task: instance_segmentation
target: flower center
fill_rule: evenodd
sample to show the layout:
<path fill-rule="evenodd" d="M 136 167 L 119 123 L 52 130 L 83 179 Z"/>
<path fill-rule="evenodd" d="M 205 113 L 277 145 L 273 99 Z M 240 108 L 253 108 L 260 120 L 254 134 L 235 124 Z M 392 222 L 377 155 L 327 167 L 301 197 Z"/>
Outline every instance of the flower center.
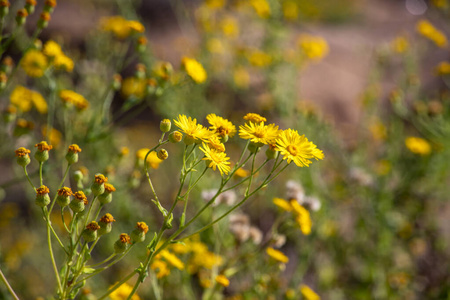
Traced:
<path fill-rule="evenodd" d="M 287 151 L 292 155 L 296 156 L 298 154 L 299 150 L 297 146 L 295 145 L 290 145 L 287 147 Z"/>

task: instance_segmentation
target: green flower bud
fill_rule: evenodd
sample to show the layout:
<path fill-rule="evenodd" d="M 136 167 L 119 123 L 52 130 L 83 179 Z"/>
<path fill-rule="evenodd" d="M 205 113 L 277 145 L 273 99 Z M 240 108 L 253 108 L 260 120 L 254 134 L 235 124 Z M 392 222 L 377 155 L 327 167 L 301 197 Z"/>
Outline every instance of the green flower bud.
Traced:
<path fill-rule="evenodd" d="M 17 11 L 16 20 L 17 25 L 20 26 L 24 25 L 26 21 L 26 19 L 28 15 L 28 13 L 26 9 L 21 9 Z"/>
<path fill-rule="evenodd" d="M 43 185 L 42 186 L 36 189 L 36 198 L 35 202 L 37 206 L 43 207 L 47 206 L 51 201 L 49 195 L 49 188 Z"/>
<path fill-rule="evenodd" d="M 119 254 L 124 252 L 128 249 L 130 244 L 131 244 L 131 239 L 129 235 L 125 233 L 122 233 L 119 238 L 114 244 L 114 249 L 115 253 Z"/>
<path fill-rule="evenodd" d="M 2 18 L 6 16 L 9 12 L 9 8 L 10 4 L 8 0 L 1 0 L 0 3 L 0 17 Z"/>
<path fill-rule="evenodd" d="M 190 145 L 195 143 L 195 138 L 189 135 L 185 135 L 184 139 L 184 143 L 187 145 Z"/>
<path fill-rule="evenodd" d="M 108 233 L 111 232 L 112 228 L 112 222 L 115 222 L 115 220 L 111 214 L 107 213 L 100 219 L 99 223 L 100 227 L 98 230 L 98 235 L 100 236 Z"/>
<path fill-rule="evenodd" d="M 229 138 L 228 134 L 226 134 L 220 137 L 220 141 L 223 143 L 226 143 L 227 142 Z"/>
<path fill-rule="evenodd" d="M 99 202 L 104 205 L 110 203 L 112 200 L 112 192 L 116 191 L 115 187 L 111 184 L 105 183 L 104 186 L 105 190 L 104 193 L 100 194 L 98 197 Z"/>
<path fill-rule="evenodd" d="M 37 3 L 35 0 L 27 0 L 25 6 L 23 7 L 27 10 L 28 14 L 33 14 L 35 10 L 35 7 Z"/>
<path fill-rule="evenodd" d="M 113 76 L 113 80 L 112 85 L 113 90 L 117 91 L 120 90 L 120 89 L 122 85 L 122 78 L 120 74 L 116 74 Z"/>
<path fill-rule="evenodd" d="M 104 193 L 105 192 L 105 188 L 104 183 L 105 183 L 109 180 L 104 175 L 100 174 L 96 174 L 95 177 L 93 184 L 91 186 L 91 190 L 95 197 L 96 196 L 97 196 Z"/>
<path fill-rule="evenodd" d="M 160 122 L 160 130 L 165 133 L 170 131 L 171 127 L 171 121 L 169 119 L 165 119 Z"/>
<path fill-rule="evenodd" d="M 70 204 L 70 196 L 73 195 L 73 194 L 70 188 L 66 187 L 64 187 L 58 190 L 58 194 L 56 200 L 57 203 L 62 207 L 64 207 Z"/>
<path fill-rule="evenodd" d="M 169 141 L 172 143 L 177 143 L 181 141 L 183 137 L 182 133 L 181 133 L 177 131 L 173 131 L 173 132 L 169 134 Z"/>
<path fill-rule="evenodd" d="M 85 207 L 88 203 L 87 197 L 85 195 L 82 191 L 77 191 L 79 192 L 74 193 L 74 200 L 73 198 L 69 205 L 70 209 L 75 213 L 79 213 L 83 211 L 84 211 Z"/>
<path fill-rule="evenodd" d="M 145 240 L 145 236 L 148 231 L 148 227 L 145 222 L 137 222 L 137 224 L 136 229 L 133 230 L 131 234 L 131 238 L 133 242 L 138 243 L 138 242 L 142 242 Z"/>
<path fill-rule="evenodd" d="M 49 158 L 49 149 L 50 151 L 53 147 L 52 145 L 48 145 L 47 142 L 43 141 L 35 145 L 38 149 L 35 154 L 35 156 L 36 160 L 40 162 L 44 162 L 48 160 Z"/>
<path fill-rule="evenodd" d="M 84 178 L 84 177 L 83 173 L 79 170 L 78 170 L 73 173 L 73 177 L 76 182 L 79 182 L 83 180 Z"/>
<path fill-rule="evenodd" d="M 157 157 L 161 160 L 166 160 L 168 158 L 168 154 L 167 150 L 163 149 L 159 150 L 157 153 Z"/>
<path fill-rule="evenodd" d="M 278 156 L 279 152 L 274 149 L 273 148 L 269 146 L 269 147 L 266 151 L 265 153 L 267 158 L 270 159 L 276 159 Z"/>
<path fill-rule="evenodd" d="M 31 161 L 29 154 L 31 151 L 23 147 L 21 147 L 14 151 L 17 157 L 17 162 L 20 166 L 24 167 L 28 165 Z"/>
<path fill-rule="evenodd" d="M 56 0 L 46 0 L 45 3 L 43 11 L 47 13 L 51 13 L 55 10 L 54 9 L 56 6 L 57 5 Z"/>
<path fill-rule="evenodd" d="M 92 242 L 96 240 L 97 238 L 97 231 L 100 227 L 97 223 L 96 221 L 91 221 L 93 222 L 89 223 L 83 231 L 82 234 L 83 239 L 87 242 Z"/>
<path fill-rule="evenodd" d="M 82 151 L 80 147 L 79 149 L 79 146 L 75 144 L 73 144 L 68 147 L 68 151 L 65 157 L 68 162 L 69 165 L 73 164 L 77 162 L 78 162 L 78 153 Z"/>

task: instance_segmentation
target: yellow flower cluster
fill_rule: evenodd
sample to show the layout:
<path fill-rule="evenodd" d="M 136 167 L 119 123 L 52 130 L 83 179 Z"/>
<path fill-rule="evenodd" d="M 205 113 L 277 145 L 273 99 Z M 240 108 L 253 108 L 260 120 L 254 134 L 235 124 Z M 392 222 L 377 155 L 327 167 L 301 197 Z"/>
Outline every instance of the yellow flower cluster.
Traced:
<path fill-rule="evenodd" d="M 73 60 L 64 54 L 59 44 L 55 42 L 50 40 L 44 46 L 43 51 L 41 51 L 34 49 L 27 51 L 21 61 L 21 66 L 24 70 L 28 76 L 38 78 L 43 76 L 45 72 L 49 67 L 53 66 L 57 69 L 64 70 L 70 72 L 74 69 L 74 64 Z"/>
<path fill-rule="evenodd" d="M 416 27 L 417 31 L 422 35 L 432 41 L 439 47 L 443 48 L 447 47 L 448 43 L 447 37 L 446 37 L 444 33 L 433 26 L 429 21 L 425 20 L 421 20 L 417 23 Z"/>
<path fill-rule="evenodd" d="M 201 83 L 205 82 L 207 78 L 207 74 L 206 71 L 202 65 L 196 60 L 192 58 L 187 57 L 183 57 L 182 61 L 182 65 L 188 75 L 197 83 Z"/>
<path fill-rule="evenodd" d="M 47 113 L 47 103 L 41 94 L 35 91 L 26 88 L 19 85 L 15 87 L 10 96 L 10 103 L 15 107 L 23 112 L 27 112 L 31 110 L 33 106 L 39 113 L 43 114 Z"/>
<path fill-rule="evenodd" d="M 143 33 L 145 30 L 145 28 L 140 22 L 132 20 L 127 20 L 120 16 L 113 16 L 111 17 L 103 18 L 100 22 L 101 29 L 105 31 L 111 32 L 118 38 L 123 39 L 129 36 L 134 33 Z"/>
<path fill-rule="evenodd" d="M 300 229 L 304 235 L 309 235 L 311 232 L 312 223 L 309 211 L 301 205 L 294 199 L 289 202 L 283 199 L 279 198 L 274 198 L 273 201 L 274 204 L 283 210 L 288 212 L 292 212 L 298 225 L 300 226 Z"/>
<path fill-rule="evenodd" d="M 323 38 L 319 36 L 315 36 L 307 34 L 304 34 L 299 37 L 297 42 L 300 49 L 305 56 L 311 60 L 318 61 L 325 57 L 329 52 L 329 47 L 327 41 Z"/>
<path fill-rule="evenodd" d="M 269 4 L 266 0 L 250 0 L 250 3 L 253 8 L 260 18 L 266 19 L 270 17 L 271 15 L 271 8 Z"/>
<path fill-rule="evenodd" d="M 406 146 L 412 153 L 424 156 L 429 155 L 431 152 L 431 147 L 429 143 L 425 140 L 421 138 L 417 137 L 407 137 L 405 140 L 405 144 Z"/>

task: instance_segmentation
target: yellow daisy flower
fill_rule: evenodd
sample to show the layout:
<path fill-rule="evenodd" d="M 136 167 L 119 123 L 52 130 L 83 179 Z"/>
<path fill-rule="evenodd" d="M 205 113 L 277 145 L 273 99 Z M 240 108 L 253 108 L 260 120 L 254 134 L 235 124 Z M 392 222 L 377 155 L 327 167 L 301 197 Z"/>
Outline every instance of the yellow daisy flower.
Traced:
<path fill-rule="evenodd" d="M 269 246 L 266 250 L 266 252 L 269 256 L 275 260 L 280 262 L 282 263 L 286 263 L 290 260 L 289 259 L 285 254 L 280 251 L 270 247 Z"/>
<path fill-rule="evenodd" d="M 276 149 L 284 157 L 282 158 L 287 160 L 288 164 L 292 161 L 299 167 L 310 166 L 308 165 L 312 163 L 309 159 L 315 158 L 317 160 L 324 158 L 323 152 L 317 148 L 317 146 L 308 140 L 304 135 L 300 136 L 296 130 L 289 129 L 282 131 L 276 141 Z"/>
<path fill-rule="evenodd" d="M 247 113 L 243 118 L 244 120 L 255 123 L 266 122 L 267 120 L 266 118 L 259 115 L 260 114 L 252 113 Z"/>
<path fill-rule="evenodd" d="M 211 126 L 210 125 L 209 129 L 217 134 L 221 137 L 230 136 L 228 137 L 233 137 L 236 133 L 237 131 L 235 126 L 229 121 L 228 120 L 214 114 L 208 114 L 206 118 Z"/>
<path fill-rule="evenodd" d="M 147 156 L 147 163 L 150 167 L 157 170 L 160 164 L 164 160 L 159 159 L 157 156 L 157 152 L 153 151 Z M 143 162 L 147 153 L 150 149 L 148 148 L 141 148 L 143 149 L 139 149 L 136 153 L 136 158 L 141 161 Z"/>
<path fill-rule="evenodd" d="M 182 60 L 182 64 L 188 75 L 197 83 L 201 83 L 205 82 L 207 78 L 207 74 L 205 70 L 201 64 L 196 60 L 188 57 L 184 57 Z"/>
<path fill-rule="evenodd" d="M 429 155 L 431 152 L 431 147 L 429 143 L 425 140 L 421 138 L 417 137 L 409 137 L 405 139 L 405 144 L 406 146 L 412 153 L 417 154 L 424 156 Z"/>
<path fill-rule="evenodd" d="M 178 119 L 174 119 L 174 124 L 179 127 L 182 132 L 185 133 L 185 144 L 191 144 L 195 142 L 206 141 L 214 134 L 200 124 L 197 124 L 197 120 L 190 117 L 189 118 L 184 115 L 178 115 Z"/>
<path fill-rule="evenodd" d="M 127 299 L 129 294 L 132 292 L 133 288 L 132 286 L 126 283 L 124 283 L 117 289 L 110 294 L 109 297 L 112 300 L 123 300 Z M 141 298 L 136 294 L 132 296 L 131 300 L 140 300 Z"/>
<path fill-rule="evenodd" d="M 310 288 L 306 285 L 302 284 L 300 287 L 300 291 L 303 297 L 307 300 L 319 300 L 321 299 L 319 295 L 316 293 Z"/>
<path fill-rule="evenodd" d="M 290 204 L 293 210 L 296 215 L 296 221 L 300 227 L 301 230 L 304 235 L 309 235 L 311 232 L 312 222 L 311 220 L 309 211 L 302 206 L 295 200 L 290 200 Z"/>
<path fill-rule="evenodd" d="M 47 69 L 48 65 L 47 57 L 41 52 L 37 50 L 29 50 L 24 56 L 21 62 L 21 66 L 25 71 L 28 76 L 33 77 L 41 77 L 43 76 L 46 69 Z"/>
<path fill-rule="evenodd" d="M 56 56 L 54 60 L 54 64 L 57 69 L 62 69 L 68 72 L 72 72 L 74 67 L 74 63 L 72 59 L 67 56 L 63 54 Z"/>
<path fill-rule="evenodd" d="M 43 49 L 43 52 L 46 56 L 51 57 L 56 57 L 60 55 L 63 55 L 63 52 L 59 44 L 54 41 L 50 40 L 46 42 Z"/>
<path fill-rule="evenodd" d="M 230 169 L 230 162 L 227 161 L 231 158 L 226 156 L 226 152 L 220 152 L 210 148 L 209 146 L 204 143 L 203 144 L 203 149 L 202 147 L 198 148 L 203 152 L 204 152 L 205 156 L 206 157 L 201 160 L 205 160 L 210 161 L 210 162 L 208 166 L 214 170 L 218 169 L 222 176 L 224 173 L 225 175 L 229 173 Z"/>
<path fill-rule="evenodd" d="M 62 102 L 70 104 L 74 106 L 79 110 L 83 110 L 89 106 L 89 102 L 81 95 L 73 91 L 69 90 L 61 90 L 59 94 L 60 99 L 61 97 Z"/>
<path fill-rule="evenodd" d="M 39 113 L 43 114 L 47 113 L 47 108 L 48 110 L 47 104 L 45 100 L 41 94 L 35 91 L 26 88 L 22 86 L 18 85 L 12 92 L 10 96 L 10 103 L 23 112 L 27 112 L 34 106 Z"/>
<path fill-rule="evenodd" d="M 211 136 L 208 141 L 208 146 L 213 149 L 218 151 L 219 152 L 225 152 L 225 147 L 223 143 L 220 140 L 218 136 L 214 135 L 215 136 Z"/>
<path fill-rule="evenodd" d="M 247 122 L 244 126 L 240 126 L 239 136 L 243 139 L 250 139 L 250 141 L 256 144 L 268 144 L 275 140 L 278 136 L 280 131 L 275 124 L 264 125 L 264 122 L 260 122 L 258 125 L 252 122 Z"/>

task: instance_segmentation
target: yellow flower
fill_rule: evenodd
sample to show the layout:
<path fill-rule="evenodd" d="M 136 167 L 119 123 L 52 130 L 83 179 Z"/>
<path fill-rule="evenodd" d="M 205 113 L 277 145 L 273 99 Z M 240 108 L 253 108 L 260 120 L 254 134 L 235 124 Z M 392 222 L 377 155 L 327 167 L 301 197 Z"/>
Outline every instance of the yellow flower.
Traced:
<path fill-rule="evenodd" d="M 215 132 L 218 136 L 223 137 L 227 136 L 232 137 L 236 134 L 236 127 L 229 121 L 228 120 L 214 114 L 208 114 L 206 118 L 211 126 L 210 125 L 209 130 Z"/>
<path fill-rule="evenodd" d="M 300 291 L 303 297 L 307 300 L 319 300 L 321 299 L 319 295 L 317 294 L 310 288 L 306 285 L 302 284 L 300 287 Z"/>
<path fill-rule="evenodd" d="M 73 91 L 69 90 L 61 90 L 59 94 L 59 96 L 64 104 L 65 103 L 75 106 L 78 110 L 82 110 L 86 109 L 89 105 L 89 102 L 81 95 Z"/>
<path fill-rule="evenodd" d="M 250 0 L 250 3 L 254 9 L 258 16 L 265 19 L 270 17 L 271 13 L 271 9 L 268 2 L 265 0 Z"/>
<path fill-rule="evenodd" d="M 403 36 L 398 36 L 400 37 L 396 37 L 391 43 L 391 46 L 393 50 L 397 53 L 403 53 L 407 51 L 409 47 L 409 42 L 407 38 Z"/>
<path fill-rule="evenodd" d="M 298 18 L 299 10 L 298 5 L 293 1 L 286 1 L 284 2 L 283 3 L 283 14 L 285 18 L 286 19 L 292 21 L 296 20 Z"/>
<path fill-rule="evenodd" d="M 284 210 L 289 212 L 290 211 L 294 210 L 293 209 L 289 202 L 283 199 L 279 198 L 274 198 L 273 201 L 274 204 Z"/>
<path fill-rule="evenodd" d="M 387 130 L 383 123 L 378 119 L 374 119 L 370 125 L 369 129 L 372 134 L 373 138 L 378 141 L 381 141 L 386 139 L 387 137 Z"/>
<path fill-rule="evenodd" d="M 202 147 L 198 148 L 203 152 L 204 152 L 205 156 L 206 157 L 201 160 L 205 160 L 209 161 L 209 163 L 208 167 L 212 168 L 215 171 L 217 167 L 222 176 L 224 174 L 226 175 L 229 173 L 230 169 L 229 163 L 228 161 L 230 158 L 226 156 L 226 152 L 220 152 L 214 149 L 209 148 L 204 142 L 203 144 L 203 149 Z"/>
<path fill-rule="evenodd" d="M 212 53 L 216 53 L 221 54 L 225 53 L 225 48 L 221 40 L 216 38 L 212 38 L 207 41 L 207 46 L 206 46 L 209 52 L 210 51 Z"/>
<path fill-rule="evenodd" d="M 312 60 L 316 60 L 316 61 L 320 60 L 324 57 L 329 53 L 329 48 L 328 44 L 325 39 L 319 36 L 315 36 L 306 34 L 304 34 L 299 37 L 298 41 L 298 45 L 304 55 L 308 58 Z"/>
<path fill-rule="evenodd" d="M 127 22 L 128 29 L 129 28 L 133 31 L 140 33 L 143 33 L 145 30 L 145 26 L 144 28 L 143 24 L 138 21 L 132 20 L 131 20 Z"/>
<path fill-rule="evenodd" d="M 225 36 L 230 37 L 237 37 L 239 34 L 239 26 L 235 18 L 228 16 L 229 17 L 225 17 L 221 22 L 221 27 L 223 32 Z"/>
<path fill-rule="evenodd" d="M 157 169 L 162 161 L 162 160 L 157 157 L 157 153 L 154 151 L 152 151 L 147 157 L 147 163 L 151 168 L 156 169 Z M 146 155 L 150 149 L 146 148 L 141 148 L 143 149 L 139 149 L 136 153 L 136 158 L 139 160 L 144 161 Z"/>
<path fill-rule="evenodd" d="M 56 57 L 64 54 L 59 44 L 54 41 L 50 40 L 46 42 L 43 49 L 43 52 L 46 56 L 51 57 Z"/>
<path fill-rule="evenodd" d="M 300 136 L 296 130 L 288 129 L 283 131 L 276 140 L 276 150 L 281 152 L 279 154 L 283 155 L 283 159 L 286 159 L 288 164 L 292 161 L 299 167 L 310 166 L 308 165 L 312 163 L 309 159 L 315 158 L 317 160 L 324 158 L 323 152 L 317 148 L 317 146 L 308 140 L 304 135 Z"/>
<path fill-rule="evenodd" d="M 166 250 L 162 250 L 160 253 L 161 256 L 168 262 L 173 266 L 179 269 L 179 270 L 183 270 L 185 267 L 184 263 L 175 255 Z"/>
<path fill-rule="evenodd" d="M 197 120 L 190 117 L 189 118 L 184 115 L 178 115 L 178 119 L 174 119 L 174 124 L 179 127 L 182 132 L 185 133 L 185 142 L 189 143 L 203 141 L 207 141 L 212 134 L 208 129 L 204 127 L 200 124 L 197 124 Z"/>
<path fill-rule="evenodd" d="M 432 4 L 438 8 L 443 9 L 448 8 L 449 5 L 448 0 L 432 0 Z"/>
<path fill-rule="evenodd" d="M 250 81 L 250 75 L 246 69 L 242 67 L 238 67 L 234 70 L 233 74 L 233 78 L 234 82 L 237 87 L 242 89 L 246 89 L 249 87 Z"/>
<path fill-rule="evenodd" d="M 412 153 L 417 154 L 424 156 L 429 155 L 431 152 L 431 147 L 429 143 L 425 140 L 421 138 L 417 137 L 407 137 L 405 140 L 405 144 L 406 146 Z"/>
<path fill-rule="evenodd" d="M 246 170 L 242 168 L 239 168 L 239 169 L 235 171 L 234 175 L 238 177 L 242 177 L 242 178 L 246 177 L 250 175 L 250 171 Z"/>
<path fill-rule="evenodd" d="M 129 77 L 127 78 L 126 78 L 122 81 L 121 92 L 123 96 L 127 98 L 133 96 L 139 99 L 143 98 L 145 94 L 146 88 L 146 83 L 145 79 L 141 79 L 134 77 Z"/>
<path fill-rule="evenodd" d="M 230 283 L 229 279 L 224 275 L 218 275 L 215 277 L 215 281 L 219 284 L 225 287 L 228 287 Z"/>
<path fill-rule="evenodd" d="M 182 64 L 188 75 L 197 83 L 201 83 L 205 82 L 207 78 L 207 74 L 205 70 L 201 64 L 196 60 L 192 58 L 187 57 L 183 57 L 182 62 Z"/>
<path fill-rule="evenodd" d="M 442 76 L 443 75 L 449 75 L 450 73 L 450 62 L 446 61 L 442 61 L 444 62 L 439 63 L 436 69 L 437 74 Z"/>
<path fill-rule="evenodd" d="M 49 136 L 49 139 L 50 144 L 55 145 L 53 146 L 58 147 L 61 141 L 62 137 L 62 133 L 59 131 L 53 128 L 52 127 L 49 135 L 48 134 L 47 129 L 47 125 L 44 125 L 42 128 L 42 135 L 45 137 Z"/>
<path fill-rule="evenodd" d="M 250 64 L 256 67 L 265 67 L 271 64 L 272 60 L 272 56 L 260 50 L 255 49 L 255 50 L 250 51 L 248 55 L 248 60 Z"/>
<path fill-rule="evenodd" d="M 129 294 L 132 292 L 133 288 L 132 286 L 126 283 L 124 283 L 117 289 L 110 294 L 109 297 L 112 300 L 124 300 L 128 299 Z M 141 298 L 136 294 L 134 294 L 131 299 L 132 300 L 140 300 Z"/>
<path fill-rule="evenodd" d="M 205 0 L 205 3 L 208 8 L 214 9 L 218 9 L 223 7 L 225 3 L 225 0 Z"/>
<path fill-rule="evenodd" d="M 68 72 L 72 72 L 74 67 L 74 63 L 72 59 L 67 56 L 63 54 L 56 56 L 53 62 L 56 68 L 58 69 L 62 69 Z"/>
<path fill-rule="evenodd" d="M 164 262 L 160 260 L 156 260 L 151 264 L 150 268 L 155 271 L 156 269 L 157 271 L 156 275 L 158 279 L 165 277 L 169 275 L 170 275 L 170 270 L 165 262 Z"/>
<path fill-rule="evenodd" d="M 242 118 L 250 122 L 256 123 L 265 122 L 267 121 L 265 117 L 260 116 L 259 114 L 253 113 L 248 113 Z"/>
<path fill-rule="evenodd" d="M 239 127 L 240 128 L 239 132 L 239 136 L 243 139 L 250 139 L 250 141 L 256 144 L 268 144 L 275 140 L 278 137 L 280 130 L 278 130 L 278 126 L 273 125 L 275 124 L 264 125 L 264 122 L 259 122 L 261 123 L 256 124 L 252 122 L 249 122 L 244 125 Z"/>
<path fill-rule="evenodd" d="M 28 111 L 34 106 L 39 113 L 43 114 L 47 113 L 47 108 L 48 110 L 47 104 L 45 100 L 40 93 L 28 89 L 22 86 L 18 85 L 12 92 L 10 96 L 10 103 L 19 109 L 24 112 Z"/>
<path fill-rule="evenodd" d="M 102 30 L 111 32 L 118 38 L 123 39 L 127 37 L 134 32 L 138 32 L 141 33 L 145 31 L 144 26 L 140 22 L 131 20 L 129 21 L 120 16 L 114 16 L 110 17 L 101 19 L 100 24 Z"/>
<path fill-rule="evenodd" d="M 270 247 L 269 246 L 266 250 L 266 252 L 269 256 L 275 260 L 280 262 L 283 263 L 287 263 L 289 260 L 289 258 L 280 251 Z"/>
<path fill-rule="evenodd" d="M 435 28 L 429 21 L 425 20 L 421 20 L 417 23 L 416 27 L 417 31 L 422 35 L 432 41 L 439 47 L 444 48 L 446 47 L 448 43 L 447 38 L 443 32 Z"/>
<path fill-rule="evenodd" d="M 26 53 L 21 62 L 21 66 L 25 71 L 28 76 L 33 77 L 41 77 L 43 76 L 46 69 L 47 69 L 48 65 L 47 57 L 41 52 L 37 50 L 31 50 L 27 52 Z"/>
<path fill-rule="evenodd" d="M 218 136 L 214 135 L 215 136 L 211 136 L 208 141 L 208 146 L 213 149 L 219 152 L 225 152 L 225 147 L 223 143 L 220 140 Z"/>
<path fill-rule="evenodd" d="M 295 200 L 290 200 L 290 204 L 293 210 L 296 215 L 296 221 L 300 227 L 301 230 L 304 235 L 308 235 L 312 232 L 311 231 L 312 224 L 309 211 L 307 210 L 302 206 Z"/>

